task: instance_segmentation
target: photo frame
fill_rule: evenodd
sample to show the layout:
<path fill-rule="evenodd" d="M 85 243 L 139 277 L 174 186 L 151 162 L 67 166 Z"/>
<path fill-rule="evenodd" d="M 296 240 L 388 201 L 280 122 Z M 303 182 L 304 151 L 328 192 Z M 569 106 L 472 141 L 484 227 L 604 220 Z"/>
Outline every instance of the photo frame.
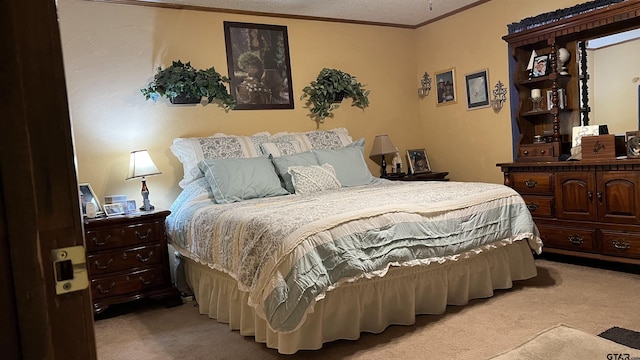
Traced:
<path fill-rule="evenodd" d="M 640 158 L 640 131 L 627 131 L 625 135 L 626 135 L 626 140 L 627 158 Z"/>
<path fill-rule="evenodd" d="M 125 209 L 122 203 L 114 203 L 110 204 L 105 204 L 104 207 L 104 211 L 107 216 L 112 216 L 121 215 L 125 214 Z"/>
<path fill-rule="evenodd" d="M 125 213 L 130 214 L 128 213 L 133 213 L 138 211 L 137 209 L 137 205 L 135 200 L 131 199 L 132 200 L 126 200 L 126 204 Z"/>
<path fill-rule="evenodd" d="M 80 200 L 82 208 L 82 215 L 85 216 L 87 215 L 86 210 L 86 203 L 93 203 L 97 215 L 103 214 L 103 212 L 98 199 L 89 183 L 80 183 L 79 186 L 79 192 Z"/>
<path fill-rule="evenodd" d="M 565 107 L 566 101 L 566 97 L 565 90 L 563 89 L 559 89 L 557 90 L 558 96 L 558 105 L 559 109 L 564 109 Z M 546 94 L 547 110 L 551 110 L 553 106 L 552 97 L 553 93 L 552 90 L 547 90 Z"/>
<path fill-rule="evenodd" d="M 228 71 L 230 82 L 230 93 L 236 100 L 235 110 L 276 109 L 294 109 L 287 27 L 285 26 L 232 22 L 224 21 L 224 29 Z"/>
<path fill-rule="evenodd" d="M 437 91 L 437 98 L 436 96 L 437 106 L 453 104 L 457 103 L 456 91 L 455 86 L 455 68 L 451 68 L 446 70 L 438 72 L 435 72 L 435 79 Z"/>
<path fill-rule="evenodd" d="M 411 149 L 406 151 L 407 156 L 408 160 L 409 168 L 412 174 L 420 173 L 424 173 L 431 172 L 431 170 L 427 156 L 426 149 L 422 148 L 423 149 Z"/>
<path fill-rule="evenodd" d="M 547 76 L 549 72 L 549 54 L 544 54 L 546 55 L 541 55 L 534 57 L 534 61 L 532 70 L 531 75 L 532 78 L 542 77 L 543 76 Z"/>
<path fill-rule="evenodd" d="M 467 109 L 470 110 L 485 108 L 490 106 L 488 76 L 488 69 L 484 69 L 479 71 L 465 75 L 466 92 L 467 100 Z"/>

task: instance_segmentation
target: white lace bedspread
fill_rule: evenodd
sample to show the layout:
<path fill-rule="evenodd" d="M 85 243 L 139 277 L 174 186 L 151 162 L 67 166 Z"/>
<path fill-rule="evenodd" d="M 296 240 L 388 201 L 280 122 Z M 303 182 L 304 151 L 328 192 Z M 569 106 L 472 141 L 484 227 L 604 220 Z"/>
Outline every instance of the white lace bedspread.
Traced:
<path fill-rule="evenodd" d="M 249 305 L 276 331 L 293 332 L 302 322 L 307 312 L 326 292 L 342 283 L 364 277 L 383 276 L 390 266 L 410 266 L 455 260 L 466 253 L 481 252 L 484 246 L 500 246 L 519 240 L 528 239 L 531 247 L 538 252 L 542 249 L 538 231 L 522 198 L 511 188 L 498 184 L 443 182 L 385 182 L 378 184 L 316 193 L 304 196 L 292 195 L 252 200 L 229 204 L 215 204 L 209 199 L 195 196 L 193 200 L 184 200 L 173 208 L 167 224 L 170 241 L 181 254 L 228 274 L 238 281 L 238 287 L 250 295 Z"/>

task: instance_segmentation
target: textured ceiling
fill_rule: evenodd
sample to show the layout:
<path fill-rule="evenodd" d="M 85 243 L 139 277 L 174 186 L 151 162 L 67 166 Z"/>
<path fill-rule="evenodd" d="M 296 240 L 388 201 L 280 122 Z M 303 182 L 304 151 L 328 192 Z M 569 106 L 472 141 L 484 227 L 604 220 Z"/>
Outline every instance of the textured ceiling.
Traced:
<path fill-rule="evenodd" d="M 133 2 L 144 3 L 160 3 L 177 6 L 211 8 L 219 10 L 280 15 L 309 18 L 331 19 L 340 21 L 357 22 L 394 25 L 404 27 L 415 27 L 435 20 L 469 7 L 483 3 L 490 0 L 139 0 Z"/>

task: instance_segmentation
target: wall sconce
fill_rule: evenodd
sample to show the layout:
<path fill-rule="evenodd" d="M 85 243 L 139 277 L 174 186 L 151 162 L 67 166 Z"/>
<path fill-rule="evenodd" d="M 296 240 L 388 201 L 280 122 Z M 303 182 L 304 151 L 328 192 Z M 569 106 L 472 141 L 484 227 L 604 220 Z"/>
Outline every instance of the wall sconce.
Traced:
<path fill-rule="evenodd" d="M 506 103 L 506 95 L 507 91 L 502 82 L 498 81 L 493 91 L 493 99 L 491 102 L 491 106 L 496 113 L 498 113 L 502 108 L 505 101 Z"/>
<path fill-rule="evenodd" d="M 425 72 L 421 81 L 421 88 L 418 89 L 418 94 L 420 98 L 424 98 L 424 97 L 428 96 L 431 89 L 431 79 L 427 72 Z"/>

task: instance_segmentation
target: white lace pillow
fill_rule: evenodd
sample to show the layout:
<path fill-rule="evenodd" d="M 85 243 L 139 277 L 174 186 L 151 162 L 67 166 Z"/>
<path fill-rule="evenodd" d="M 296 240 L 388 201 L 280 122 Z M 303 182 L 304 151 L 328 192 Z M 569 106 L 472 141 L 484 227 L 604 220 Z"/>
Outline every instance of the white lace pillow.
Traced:
<path fill-rule="evenodd" d="M 329 164 L 325 164 L 323 165 L 301 166 L 293 166 L 289 167 L 288 172 L 291 176 L 293 185 L 295 190 L 295 194 L 301 195 L 328 190 L 333 190 L 341 187 L 341 183 L 337 178 L 334 168 Z"/>
<path fill-rule="evenodd" d="M 214 136 L 198 138 L 178 138 L 174 139 L 170 149 L 173 153 L 183 165 L 184 176 L 178 185 L 184 188 L 190 183 L 204 175 L 198 167 L 198 163 L 203 160 L 209 159 L 230 158 L 250 158 L 262 155 L 262 151 L 261 144 L 268 141 L 270 135 L 267 131 L 250 136 L 228 135 L 221 133 L 214 134 Z"/>

